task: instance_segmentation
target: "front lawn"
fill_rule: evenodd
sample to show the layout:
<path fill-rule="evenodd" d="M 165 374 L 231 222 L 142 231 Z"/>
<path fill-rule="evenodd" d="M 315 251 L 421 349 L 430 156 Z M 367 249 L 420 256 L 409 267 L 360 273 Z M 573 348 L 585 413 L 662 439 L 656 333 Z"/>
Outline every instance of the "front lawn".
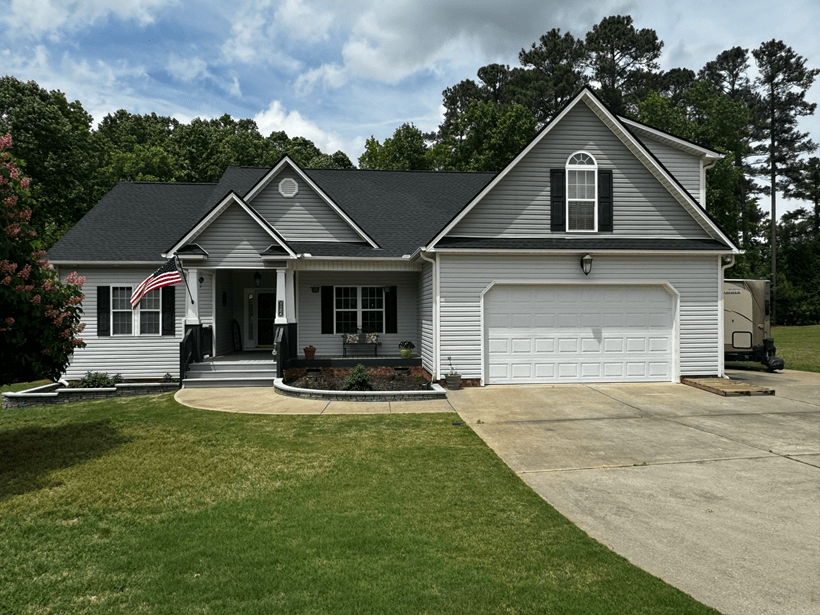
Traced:
<path fill-rule="evenodd" d="M 455 414 L 342 416 L 253 416 L 195 410 L 178 405 L 170 394 L 4 411 L 0 416 L 0 613 L 147 613 L 151 614 L 338 613 L 476 613 L 647 614 L 716 613 L 688 596 L 635 567 L 583 533 L 532 492 Z"/>

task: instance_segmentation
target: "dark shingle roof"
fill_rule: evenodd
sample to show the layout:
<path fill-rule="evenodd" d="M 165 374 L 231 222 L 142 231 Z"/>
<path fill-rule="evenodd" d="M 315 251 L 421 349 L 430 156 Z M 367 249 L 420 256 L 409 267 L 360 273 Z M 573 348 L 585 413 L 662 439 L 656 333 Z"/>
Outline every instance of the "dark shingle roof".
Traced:
<path fill-rule="evenodd" d="M 62 238 L 48 251 L 48 258 L 53 261 L 89 261 L 112 262 L 141 261 L 160 261 L 162 253 L 201 217 L 203 205 L 214 190 L 215 184 L 168 183 L 150 182 L 122 182 L 116 186 Z"/>

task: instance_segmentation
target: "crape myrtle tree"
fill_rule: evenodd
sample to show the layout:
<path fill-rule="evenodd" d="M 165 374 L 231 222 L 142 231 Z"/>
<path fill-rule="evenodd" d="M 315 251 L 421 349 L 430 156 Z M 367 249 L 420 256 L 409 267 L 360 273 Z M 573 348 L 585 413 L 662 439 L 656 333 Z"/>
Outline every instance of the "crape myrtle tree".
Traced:
<path fill-rule="evenodd" d="M 755 139 L 758 143 L 752 152 L 761 158 L 754 172 L 768 179 L 769 184 L 765 189 L 771 199 L 771 269 L 773 301 L 771 318 L 772 324 L 776 323 L 777 250 L 776 195 L 778 190 L 787 190 L 791 184 L 790 175 L 793 168 L 799 164 L 800 156 L 815 151 L 817 147 L 808 134 L 797 129 L 798 117 L 813 114 L 816 104 L 805 101 L 806 91 L 811 87 L 820 69 L 808 69 L 804 58 L 796 53 L 782 42 L 773 40 L 764 43 L 752 52 L 758 67 L 759 75 L 754 81 L 759 97 L 757 133 Z"/>
<path fill-rule="evenodd" d="M 63 283 L 44 257 L 31 222 L 33 200 L 29 187 L 29 179 L 22 176 L 16 160 L 9 151 L 12 143 L 11 135 L 0 136 L 0 262 L 0 384 L 31 381 L 41 378 L 56 380 L 64 371 L 75 348 L 84 347 L 85 343 L 78 337 L 85 325 L 80 323 L 83 278 L 72 272 Z"/>

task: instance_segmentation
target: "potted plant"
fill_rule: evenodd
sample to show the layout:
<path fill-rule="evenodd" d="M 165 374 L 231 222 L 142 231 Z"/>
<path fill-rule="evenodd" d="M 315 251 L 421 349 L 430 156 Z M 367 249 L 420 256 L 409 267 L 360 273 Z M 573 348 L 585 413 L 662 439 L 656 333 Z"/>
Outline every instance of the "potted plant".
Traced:
<path fill-rule="evenodd" d="M 306 360 L 313 360 L 315 356 L 316 349 L 313 345 L 306 347 L 302 350 L 304 350 Z"/>
<path fill-rule="evenodd" d="M 401 357 L 405 359 L 411 358 L 412 350 L 416 347 L 411 341 L 405 340 L 407 341 L 402 341 L 398 344 L 399 350 L 400 348 Z"/>
<path fill-rule="evenodd" d="M 461 385 L 461 375 L 453 368 L 451 357 L 447 357 L 450 365 L 450 370 L 445 376 L 446 385 L 448 389 L 453 390 L 458 389 Z"/>

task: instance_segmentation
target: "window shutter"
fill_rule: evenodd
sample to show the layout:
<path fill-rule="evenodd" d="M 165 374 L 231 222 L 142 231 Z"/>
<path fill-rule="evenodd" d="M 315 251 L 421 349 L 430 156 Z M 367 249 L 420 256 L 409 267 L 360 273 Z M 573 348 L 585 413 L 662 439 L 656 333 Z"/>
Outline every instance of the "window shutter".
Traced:
<path fill-rule="evenodd" d="M 334 334 L 334 291 L 333 286 L 321 286 L 321 334 Z"/>
<path fill-rule="evenodd" d="M 551 232 L 562 232 L 566 230 L 565 213 L 566 206 L 565 191 L 565 169 L 552 169 L 550 172 L 550 188 L 551 210 Z"/>
<path fill-rule="evenodd" d="M 391 286 L 385 296 L 385 334 L 397 333 L 397 286 Z"/>
<path fill-rule="evenodd" d="M 110 319 L 110 286 L 97 286 L 97 336 L 111 336 Z"/>
<path fill-rule="evenodd" d="M 161 301 L 162 305 L 161 332 L 163 336 L 175 336 L 175 286 L 166 286 L 161 289 L 162 295 Z"/>
<path fill-rule="evenodd" d="M 598 170 L 598 232 L 613 232 L 613 174 L 612 170 Z"/>

